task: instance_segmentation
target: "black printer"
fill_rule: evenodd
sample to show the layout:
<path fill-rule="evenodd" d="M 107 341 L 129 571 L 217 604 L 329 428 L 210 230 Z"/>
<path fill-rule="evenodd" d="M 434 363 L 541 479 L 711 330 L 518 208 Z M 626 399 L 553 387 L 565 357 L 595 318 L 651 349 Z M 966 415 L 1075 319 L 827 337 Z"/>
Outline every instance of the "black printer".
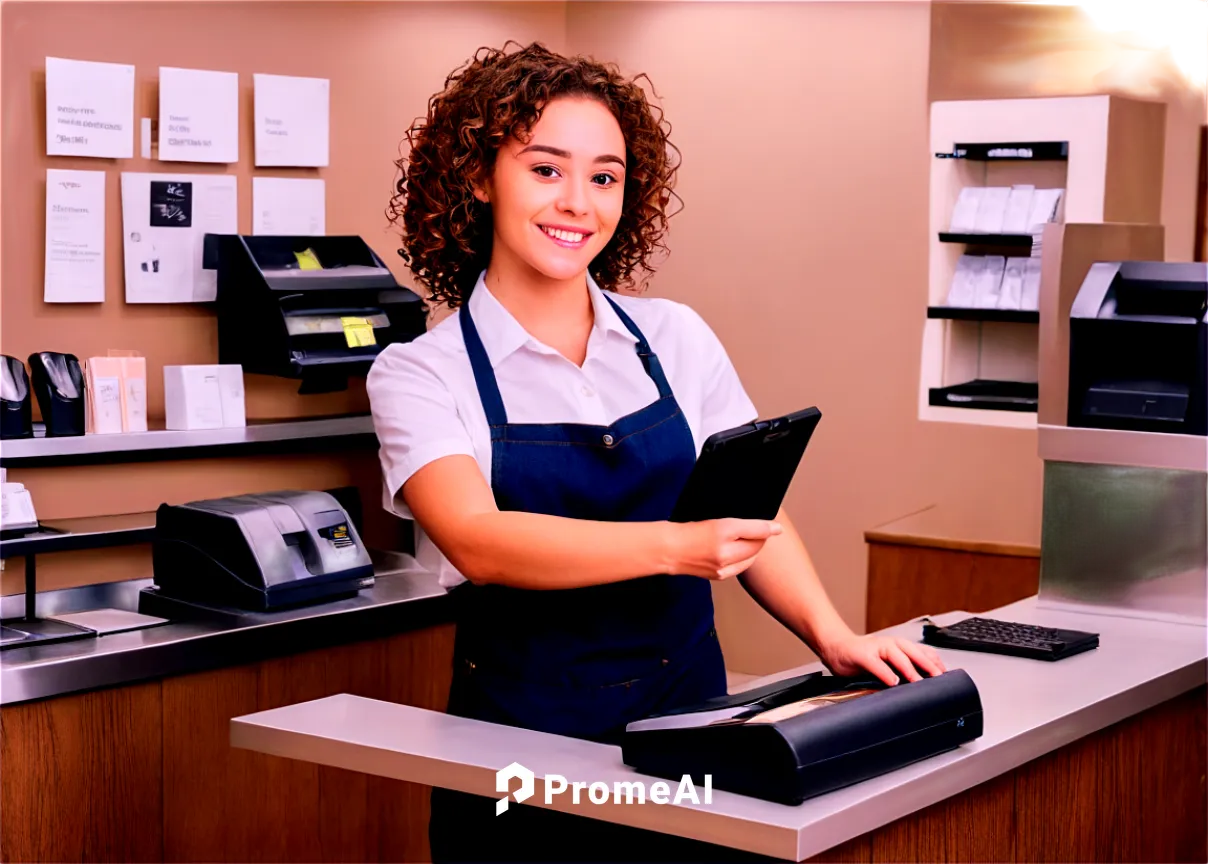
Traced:
<path fill-rule="evenodd" d="M 1092 264 L 1071 308 L 1068 426 L 1205 435 L 1208 429 L 1208 263 L 1131 261 Z"/>
<path fill-rule="evenodd" d="M 154 588 L 146 589 L 140 599 L 140 612 L 170 614 L 183 604 L 210 609 L 234 609 L 263 612 L 350 596 L 374 583 L 372 562 L 349 515 L 330 493 L 317 491 L 280 491 L 160 506 L 157 511 L 153 550 Z"/>
<path fill-rule="evenodd" d="M 300 379 L 300 392 L 309 393 L 345 389 L 350 376 L 365 376 L 377 355 L 390 343 L 411 341 L 426 331 L 427 308 L 420 296 L 397 282 L 391 272 L 361 237 L 354 236 L 210 235 L 205 236 L 203 267 L 217 271 L 218 363 L 241 365 L 245 372 Z"/>
<path fill-rule="evenodd" d="M 790 805 L 868 779 L 956 747 L 981 736 L 983 729 L 982 707 L 977 687 L 965 671 L 957 669 L 929 679 L 887 687 L 874 678 L 842 678 L 815 672 L 627 724 L 622 740 L 623 763 L 645 774 L 677 780 L 688 774 L 698 786 L 709 773 L 716 788 Z"/>

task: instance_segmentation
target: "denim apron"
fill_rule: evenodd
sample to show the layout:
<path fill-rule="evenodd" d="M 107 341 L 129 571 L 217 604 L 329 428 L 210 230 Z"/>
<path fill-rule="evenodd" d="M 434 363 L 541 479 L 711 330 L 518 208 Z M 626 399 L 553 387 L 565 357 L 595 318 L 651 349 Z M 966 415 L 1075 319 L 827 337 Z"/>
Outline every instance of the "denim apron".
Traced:
<path fill-rule="evenodd" d="M 617 743 L 626 723 L 653 713 L 726 693 L 724 662 L 714 628 L 711 586 L 707 579 L 682 575 L 655 575 L 596 586 L 549 591 L 464 583 L 450 592 L 458 618 L 449 714 L 609 743 Z M 636 340 L 636 351 L 658 391 L 658 400 L 610 425 L 509 423 L 492 368 L 467 306 L 459 311 L 461 329 L 491 432 L 493 493 L 499 509 L 603 521 L 656 521 L 668 519 L 697 457 L 692 434 L 658 361 L 638 327 L 611 298 L 606 298 Z M 664 856 L 666 837 L 520 804 L 495 817 L 495 799 L 434 788 L 430 832 L 434 860 L 649 860 Z"/>

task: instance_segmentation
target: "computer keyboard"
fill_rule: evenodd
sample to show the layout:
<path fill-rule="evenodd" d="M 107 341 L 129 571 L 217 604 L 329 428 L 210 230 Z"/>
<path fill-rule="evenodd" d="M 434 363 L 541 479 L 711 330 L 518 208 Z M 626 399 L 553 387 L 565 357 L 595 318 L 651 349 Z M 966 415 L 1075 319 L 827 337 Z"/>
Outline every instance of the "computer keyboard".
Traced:
<path fill-rule="evenodd" d="M 1080 631 L 1056 629 L 978 617 L 972 617 L 943 628 L 928 621 L 923 628 L 923 641 L 933 646 L 1003 654 L 1052 661 L 1058 660 L 1097 647 L 1099 643 L 1099 634 Z"/>

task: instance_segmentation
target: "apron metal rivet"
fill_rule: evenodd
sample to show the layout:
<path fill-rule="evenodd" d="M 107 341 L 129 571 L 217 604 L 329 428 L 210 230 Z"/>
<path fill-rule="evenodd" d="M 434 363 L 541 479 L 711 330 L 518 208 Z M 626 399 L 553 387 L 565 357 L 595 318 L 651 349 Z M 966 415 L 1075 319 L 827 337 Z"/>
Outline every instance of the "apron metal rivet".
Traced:
<path fill-rule="evenodd" d="M 602 440 L 605 445 L 612 445 L 614 442 L 614 438 L 609 434 L 605 434 Z"/>

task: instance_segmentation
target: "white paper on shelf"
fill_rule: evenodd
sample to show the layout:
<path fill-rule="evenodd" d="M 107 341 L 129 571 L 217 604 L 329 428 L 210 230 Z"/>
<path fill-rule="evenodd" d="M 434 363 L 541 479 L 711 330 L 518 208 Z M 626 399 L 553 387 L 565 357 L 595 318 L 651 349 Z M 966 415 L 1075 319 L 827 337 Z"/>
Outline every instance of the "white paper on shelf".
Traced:
<path fill-rule="evenodd" d="M 329 120 L 330 106 L 329 79 L 259 74 L 253 74 L 254 112 L 255 167 L 283 166 L 326 167 L 329 160 Z"/>
<path fill-rule="evenodd" d="M 978 209 L 980 205 L 982 189 L 981 187 L 963 187 L 954 206 L 950 222 L 949 230 L 954 233 L 969 233 L 975 229 Z"/>
<path fill-rule="evenodd" d="M 235 175 L 146 174 L 125 172 L 121 175 L 122 187 L 123 245 L 125 257 L 125 296 L 128 303 L 168 303 L 213 301 L 216 297 L 216 272 L 202 268 L 203 241 L 206 233 L 237 234 L 237 188 Z"/>
<path fill-rule="evenodd" d="M 1031 231 L 1043 231 L 1043 225 L 1051 222 L 1058 221 L 1065 189 L 1038 189 L 1033 192 L 1028 221 Z"/>
<path fill-rule="evenodd" d="M 1023 283 L 1025 270 L 1029 259 L 1021 257 L 1008 257 L 1006 263 L 997 308 L 1005 310 L 1020 310 L 1022 306 Z"/>
<path fill-rule="evenodd" d="M 105 198 L 106 174 L 102 171 L 47 169 L 46 186 L 44 300 L 49 303 L 88 302 L 103 302 L 105 298 Z"/>
<path fill-rule="evenodd" d="M 989 309 L 997 308 L 1006 262 L 1004 256 L 985 256 L 985 262 L 984 267 L 978 275 L 975 287 L 974 308 Z"/>
<path fill-rule="evenodd" d="M 253 177 L 253 235 L 294 235 L 321 236 L 326 234 L 325 211 L 325 181 L 321 179 Z"/>
<path fill-rule="evenodd" d="M 1041 258 L 1027 258 L 1024 274 L 1021 308 L 1025 310 L 1037 311 L 1039 307 L 1039 297 L 1041 281 Z"/>
<path fill-rule="evenodd" d="M 134 89 L 135 69 L 134 65 L 75 60 L 48 56 L 45 60 L 46 84 L 46 155 L 97 157 L 102 158 L 132 158 L 134 138 Z"/>
<path fill-rule="evenodd" d="M 960 256 L 951 282 L 947 299 L 947 306 L 957 308 L 973 308 L 976 284 L 985 265 L 984 256 L 964 254 Z"/>
<path fill-rule="evenodd" d="M 978 208 L 974 232 L 994 234 L 1002 233 L 1008 199 L 1011 191 L 1009 187 L 985 187 L 982 191 Z"/>
<path fill-rule="evenodd" d="M 1002 228 L 1002 232 L 1008 234 L 1022 234 L 1031 232 L 1031 225 L 1029 218 L 1034 186 L 1026 185 L 1017 185 L 1011 187 L 1007 202 Z"/>
<path fill-rule="evenodd" d="M 238 110 L 238 73 L 167 67 L 160 67 L 158 158 L 163 161 L 234 163 L 239 161 Z"/>

